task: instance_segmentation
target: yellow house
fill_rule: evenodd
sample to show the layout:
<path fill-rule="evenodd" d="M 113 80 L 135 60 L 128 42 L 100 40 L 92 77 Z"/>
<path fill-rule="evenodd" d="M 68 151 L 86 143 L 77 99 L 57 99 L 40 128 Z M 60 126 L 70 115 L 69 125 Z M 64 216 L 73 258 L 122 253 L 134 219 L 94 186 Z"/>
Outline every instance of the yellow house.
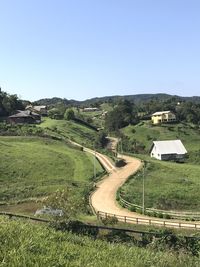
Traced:
<path fill-rule="evenodd" d="M 154 112 L 156 113 L 152 114 L 151 119 L 152 119 L 152 123 L 155 124 L 165 123 L 172 122 L 176 121 L 176 117 L 175 114 L 170 111 L 163 111 L 159 112 Z"/>

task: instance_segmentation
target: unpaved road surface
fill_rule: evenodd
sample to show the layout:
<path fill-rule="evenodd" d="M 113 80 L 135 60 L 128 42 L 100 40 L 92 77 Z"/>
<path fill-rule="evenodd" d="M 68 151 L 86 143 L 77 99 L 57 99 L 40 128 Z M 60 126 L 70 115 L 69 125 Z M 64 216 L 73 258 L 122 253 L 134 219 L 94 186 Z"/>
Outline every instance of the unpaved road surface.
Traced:
<path fill-rule="evenodd" d="M 171 219 L 165 220 L 138 214 L 139 213 L 132 212 L 127 209 L 120 207 L 116 200 L 116 193 L 118 189 L 127 179 L 131 175 L 138 171 L 138 169 L 142 167 L 142 164 L 140 160 L 132 157 L 124 156 L 123 154 L 123 159 L 125 159 L 128 164 L 121 168 L 111 167 L 112 165 L 109 161 L 108 165 L 108 158 L 98 152 L 97 157 L 105 167 L 109 173 L 107 177 L 98 183 L 96 191 L 92 194 L 91 199 L 91 204 L 96 212 L 100 212 L 113 214 L 117 216 L 122 216 L 121 221 L 124 221 L 124 216 L 127 217 L 126 221 L 131 223 L 144 224 L 144 225 L 148 224 L 160 226 L 179 228 L 185 228 L 196 229 L 200 230 L 200 222 L 193 222 L 179 221 Z"/>
<path fill-rule="evenodd" d="M 126 181 L 129 176 L 137 171 L 141 166 L 141 161 L 133 158 L 131 157 L 124 156 L 123 158 L 126 160 L 127 164 L 126 166 L 120 169 L 115 168 L 115 170 L 111 172 L 110 172 L 109 176 L 102 181 L 98 184 L 98 188 L 93 194 L 91 198 L 91 201 L 93 206 L 96 211 L 101 211 L 109 213 L 117 214 L 125 216 L 133 216 L 133 213 L 128 211 L 128 210 L 122 208 L 117 204 L 116 197 L 116 193 L 119 187 Z"/>

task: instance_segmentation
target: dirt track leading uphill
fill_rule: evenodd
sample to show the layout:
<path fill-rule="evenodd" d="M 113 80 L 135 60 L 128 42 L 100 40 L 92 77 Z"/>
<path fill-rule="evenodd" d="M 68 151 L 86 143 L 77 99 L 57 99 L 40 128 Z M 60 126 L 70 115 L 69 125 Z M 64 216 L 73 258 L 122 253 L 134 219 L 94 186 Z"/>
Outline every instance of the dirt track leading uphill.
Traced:
<path fill-rule="evenodd" d="M 99 183 L 97 184 L 98 188 L 93 194 L 91 198 L 92 206 L 93 206 L 95 210 L 109 213 L 118 214 L 124 216 L 133 216 L 134 213 L 127 210 L 118 206 L 116 199 L 116 193 L 119 187 L 126 181 L 129 176 L 137 171 L 141 166 L 141 161 L 137 159 L 131 157 L 125 156 L 122 157 L 127 161 L 127 165 L 120 169 L 114 168 L 109 174 L 109 176 Z"/>

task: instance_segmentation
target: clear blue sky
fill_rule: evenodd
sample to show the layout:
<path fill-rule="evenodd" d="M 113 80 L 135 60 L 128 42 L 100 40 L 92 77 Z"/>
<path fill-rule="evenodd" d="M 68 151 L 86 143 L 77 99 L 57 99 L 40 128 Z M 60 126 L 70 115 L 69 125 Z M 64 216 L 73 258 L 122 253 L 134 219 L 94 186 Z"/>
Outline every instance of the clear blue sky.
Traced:
<path fill-rule="evenodd" d="M 200 0 L 194 0 L 50 0 L 0 0 L 0 85 L 2 89 L 10 93 L 16 93 L 24 99 L 36 100 L 40 98 L 56 96 L 80 100 L 97 96 L 164 92 L 181 95 L 200 95 Z"/>

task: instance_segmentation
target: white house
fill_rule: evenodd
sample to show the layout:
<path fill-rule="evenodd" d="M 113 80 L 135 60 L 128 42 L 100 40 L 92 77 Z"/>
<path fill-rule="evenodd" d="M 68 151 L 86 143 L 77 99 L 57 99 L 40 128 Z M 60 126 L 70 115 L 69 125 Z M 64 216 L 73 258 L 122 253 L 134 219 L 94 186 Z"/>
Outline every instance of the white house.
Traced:
<path fill-rule="evenodd" d="M 169 140 L 165 141 L 154 141 L 150 150 L 150 156 L 160 160 L 171 160 L 180 161 L 184 160 L 185 157 L 187 153 L 187 151 L 181 141 L 182 140 Z"/>

